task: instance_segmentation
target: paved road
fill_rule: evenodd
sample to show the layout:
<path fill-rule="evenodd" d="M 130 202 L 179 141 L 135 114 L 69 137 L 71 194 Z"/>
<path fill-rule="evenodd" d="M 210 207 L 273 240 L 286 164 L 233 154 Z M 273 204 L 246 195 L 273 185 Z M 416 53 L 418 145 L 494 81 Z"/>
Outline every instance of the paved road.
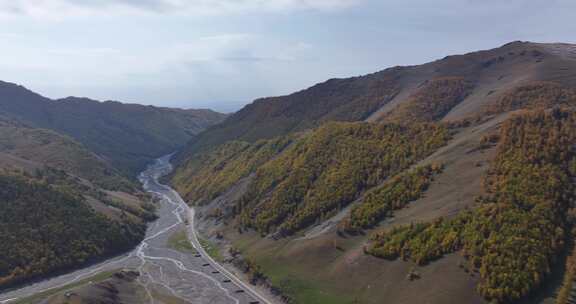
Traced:
<path fill-rule="evenodd" d="M 207 304 L 233 303 L 240 304 L 256 302 L 265 303 L 271 303 L 258 295 L 257 291 L 240 281 L 209 257 L 199 244 L 196 233 L 193 228 L 193 221 L 194 211 L 186 205 L 179 195 L 172 189 L 159 183 L 158 179 L 172 170 L 169 155 L 158 160 L 139 176 L 145 190 L 155 194 L 160 198 L 160 205 L 158 211 L 159 219 L 149 226 L 146 237 L 138 247 L 129 253 L 86 268 L 9 291 L 0 294 L 0 303 L 6 303 L 50 289 L 63 286 L 94 275 L 103 271 L 126 268 L 139 270 L 141 274 L 138 280 L 146 292 L 149 303 L 157 303 L 153 295 L 158 292 L 174 296 L 190 303 Z M 192 217 L 190 221 L 189 237 L 200 253 L 200 257 L 190 254 L 185 254 L 168 248 L 167 242 L 172 233 L 186 227 L 183 218 Z M 232 282 L 223 282 L 228 279 Z"/>

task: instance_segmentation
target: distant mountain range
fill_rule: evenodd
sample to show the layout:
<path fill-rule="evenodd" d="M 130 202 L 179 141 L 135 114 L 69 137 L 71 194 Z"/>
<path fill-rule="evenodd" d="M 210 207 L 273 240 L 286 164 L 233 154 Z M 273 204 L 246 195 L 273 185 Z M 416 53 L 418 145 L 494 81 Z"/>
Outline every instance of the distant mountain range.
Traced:
<path fill-rule="evenodd" d="M 100 102 L 84 98 L 70 97 L 53 101 L 16 84 L 0 82 L 0 114 L 25 123 L 36 128 L 50 129 L 70 136 L 126 174 L 133 176 L 153 159 L 161 155 L 173 152 L 182 146 L 196 134 L 208 127 L 222 121 L 226 115 L 208 110 L 186 110 L 127 104 L 112 101 Z"/>
<path fill-rule="evenodd" d="M 417 66 L 395 67 L 369 75 L 344 79 L 333 79 L 287 96 L 260 99 L 193 138 L 177 156 L 178 165 L 171 182 L 189 203 L 198 206 L 203 232 L 232 253 L 230 259 L 245 269 L 254 281 L 271 285 L 293 303 L 570 303 L 575 275 L 574 226 L 576 162 L 576 45 L 514 42 L 495 49 L 454 56 Z"/>

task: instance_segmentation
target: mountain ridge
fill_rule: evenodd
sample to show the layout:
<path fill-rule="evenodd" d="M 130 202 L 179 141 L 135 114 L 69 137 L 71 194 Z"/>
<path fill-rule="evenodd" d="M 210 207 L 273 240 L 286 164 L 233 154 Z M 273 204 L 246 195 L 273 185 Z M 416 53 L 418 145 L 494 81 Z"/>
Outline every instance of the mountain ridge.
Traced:
<path fill-rule="evenodd" d="M 37 128 L 50 129 L 70 136 L 82 143 L 94 152 L 105 158 L 131 178 L 150 161 L 155 158 L 175 151 L 196 134 L 208 127 L 223 120 L 227 116 L 210 110 L 179 109 L 131 104 L 125 104 L 114 101 L 101 102 L 86 98 L 70 97 L 63 99 L 49 99 L 28 89 L 23 86 L 7 82 L 0 82 L 0 114 L 16 119 Z"/>
<path fill-rule="evenodd" d="M 229 117 L 222 123 L 210 128 L 193 139 L 176 158 L 181 160 L 204 147 L 221 144 L 229 140 L 241 140 L 253 142 L 259 139 L 265 139 L 316 126 L 320 123 L 331 120 L 342 121 L 376 121 L 399 105 L 419 92 L 423 85 L 438 78 L 447 77 L 461 77 L 473 85 L 469 95 L 451 108 L 441 119 L 446 120 L 457 120 L 467 117 L 520 83 L 528 83 L 534 81 L 552 81 L 569 86 L 576 85 L 576 75 L 572 72 L 576 67 L 576 46 L 572 44 L 547 44 L 516 41 L 497 48 L 458 55 L 447 56 L 442 59 L 419 65 L 391 67 L 378 72 L 347 78 L 334 78 L 288 95 L 262 98 L 257 99 Z"/>

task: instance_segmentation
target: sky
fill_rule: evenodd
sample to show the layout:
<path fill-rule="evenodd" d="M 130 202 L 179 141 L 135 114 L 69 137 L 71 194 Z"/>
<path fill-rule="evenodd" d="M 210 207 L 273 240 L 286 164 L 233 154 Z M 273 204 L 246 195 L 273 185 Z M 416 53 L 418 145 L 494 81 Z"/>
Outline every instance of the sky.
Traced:
<path fill-rule="evenodd" d="M 303 89 L 328 79 L 356 76 L 378 71 L 391 66 L 420 64 L 449 55 L 496 47 L 515 40 L 542 42 L 576 42 L 576 0 L 262 0 L 0 0 L 0 80 L 18 83 L 51 98 L 78 96 L 97 99 L 186 108 L 210 108 L 223 112 L 232 112 L 260 97 L 283 95 Z"/>

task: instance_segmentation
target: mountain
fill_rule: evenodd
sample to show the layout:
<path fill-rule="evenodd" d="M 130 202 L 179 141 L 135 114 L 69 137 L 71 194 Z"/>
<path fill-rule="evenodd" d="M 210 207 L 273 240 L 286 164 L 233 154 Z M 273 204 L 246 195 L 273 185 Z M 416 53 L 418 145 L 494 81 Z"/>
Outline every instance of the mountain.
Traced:
<path fill-rule="evenodd" d="M 223 119 L 224 115 L 207 110 L 185 110 L 123 104 L 116 102 L 99 102 L 87 99 L 73 98 L 50 100 L 14 84 L 1 82 L 0 87 L 0 240 L 0 290 L 73 269 L 128 250 L 140 243 L 146 233 L 146 223 L 156 219 L 155 207 L 150 196 L 142 192 L 135 181 L 136 174 L 150 160 L 178 149 L 196 133 Z"/>
<path fill-rule="evenodd" d="M 9 165 L 16 158 L 65 171 L 90 181 L 103 188 L 110 190 L 120 190 L 133 192 L 137 186 L 131 181 L 121 175 L 119 171 L 95 154 L 73 139 L 50 130 L 34 128 L 0 117 L 0 157 L 5 165 Z M 16 163 L 12 165 L 13 169 L 20 167 Z"/>
<path fill-rule="evenodd" d="M 575 219 L 576 201 L 574 190 L 576 155 L 576 45 L 514 42 L 495 49 L 453 56 L 419 66 L 397 67 L 361 77 L 331 80 L 291 95 L 258 100 L 192 139 L 177 157 L 177 167 L 170 181 L 189 203 L 198 207 L 199 226 L 206 237 L 220 246 L 224 259 L 246 271 L 253 282 L 268 285 L 294 303 L 567 303 L 573 300 Z"/>
<path fill-rule="evenodd" d="M 124 176 L 107 162 L 70 137 L 59 134 L 51 130 L 34 128 L 13 119 L 0 116 L 0 193 L 0 238 L 2 245 L 0 252 L 0 289 L 62 271 L 75 268 L 103 257 L 119 253 L 139 243 L 144 235 L 146 222 L 155 219 L 154 208 L 148 196 L 138 190 L 139 186 Z"/>
<path fill-rule="evenodd" d="M 259 139 L 270 138 L 296 131 L 308 129 L 328 121 L 377 121 L 401 103 L 410 103 L 414 100 L 426 95 L 440 99 L 446 97 L 449 104 L 435 109 L 434 118 L 439 121 L 443 118 L 452 120 L 465 117 L 500 98 L 511 90 L 520 86 L 538 82 L 550 82 L 571 86 L 576 84 L 576 77 L 573 73 L 576 63 L 573 45 L 565 44 L 544 44 L 525 42 L 512 42 L 499 48 L 462 55 L 451 56 L 423 65 L 391 68 L 368 75 L 343 79 L 332 79 L 296 93 L 285 96 L 259 99 L 235 113 L 222 123 L 214 126 L 193 139 L 187 147 L 190 153 L 203 147 L 220 144 L 233 139 L 253 142 Z"/>
<path fill-rule="evenodd" d="M 84 98 L 69 97 L 64 99 L 52 100 L 44 97 L 16 84 L 0 82 L 0 114 L 25 123 L 36 128 L 48 129 L 70 136 L 113 165 L 127 175 L 134 176 L 151 160 L 162 155 L 173 152 L 182 146 L 196 134 L 208 127 L 223 120 L 226 115 L 207 110 L 186 110 L 127 104 L 112 101 L 100 102 Z"/>
<path fill-rule="evenodd" d="M 143 236 L 146 227 L 142 223 L 126 219 L 120 220 L 113 220 L 100 213 L 95 212 L 79 193 L 64 185 L 57 187 L 39 179 L 13 174 L 1 173 L 0 178 L 0 185 L 2 189 L 0 193 L 0 238 L 1 242 L 0 259 L 0 284 L 2 288 L 82 265 L 99 257 L 107 256 L 121 252 L 137 244 Z"/>

